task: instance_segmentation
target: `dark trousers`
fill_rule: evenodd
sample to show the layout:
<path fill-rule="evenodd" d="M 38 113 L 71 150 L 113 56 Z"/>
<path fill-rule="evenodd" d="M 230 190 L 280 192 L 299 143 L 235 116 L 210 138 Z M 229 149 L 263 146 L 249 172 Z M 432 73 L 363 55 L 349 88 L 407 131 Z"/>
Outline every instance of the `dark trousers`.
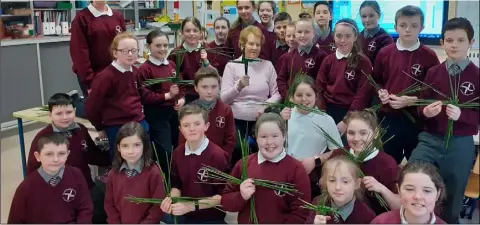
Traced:
<path fill-rule="evenodd" d="M 82 82 L 78 76 L 77 77 L 78 83 L 80 87 L 83 94 L 85 100 L 88 96 L 88 87 Z"/>
<path fill-rule="evenodd" d="M 154 143 L 158 158 L 158 160 L 154 152 L 153 159 L 159 162 L 162 170 L 165 174 L 169 174 L 168 167 L 169 167 L 168 163 L 171 157 L 171 153 L 173 149 L 174 144 L 173 143 L 175 136 L 178 141 L 178 120 L 176 111 L 173 108 L 173 106 L 146 106 L 144 111 L 146 120 L 149 124 L 150 136 L 150 140 Z"/>
<path fill-rule="evenodd" d="M 234 119 L 236 131 L 235 136 L 236 134 L 236 143 L 235 148 L 232 154 L 231 165 L 233 168 L 237 162 L 241 159 L 242 159 L 242 153 L 241 149 L 240 140 L 238 136 L 239 132 L 242 138 L 243 139 L 246 135 L 249 139 L 250 153 L 253 153 L 258 152 L 258 148 L 254 140 L 255 140 L 254 135 L 254 130 L 256 121 L 248 121 L 236 119 Z"/>
<path fill-rule="evenodd" d="M 109 142 L 109 151 L 112 162 L 115 155 L 116 149 L 116 137 L 118 132 L 123 125 L 116 125 L 112 126 L 109 126 L 105 127 L 105 131 Z M 149 128 L 148 123 L 144 120 L 139 121 L 139 122 L 148 134 L 149 131 Z"/>
<path fill-rule="evenodd" d="M 418 137 L 419 141 L 417 146 L 410 157 L 410 161 L 422 161 L 431 163 L 437 167 L 446 185 L 446 198 L 441 208 L 441 218 L 449 224 L 453 224 L 458 223 L 459 216 L 462 206 L 464 194 L 470 172 L 474 163 L 475 155 L 475 149 L 472 136 L 452 136 L 449 141 L 449 146 L 447 150 L 445 147 L 445 139 L 443 135 L 436 135 L 426 132 L 421 132 Z"/>
<path fill-rule="evenodd" d="M 175 222 L 178 224 L 225 224 L 227 223 L 223 220 L 210 221 L 196 220 L 190 219 L 184 216 L 177 216 L 176 221 L 175 220 L 173 215 L 169 214 L 164 214 L 164 218 L 162 220 L 164 223 L 169 224 L 175 224 Z"/>
<path fill-rule="evenodd" d="M 348 112 L 348 109 L 332 104 L 327 103 L 326 106 L 326 113 L 332 117 L 334 119 L 335 123 L 336 124 L 337 124 L 344 120 L 344 119 Z M 341 138 L 344 146 L 347 146 L 348 144 L 345 133 Z"/>
<path fill-rule="evenodd" d="M 396 160 L 397 164 L 401 163 L 404 157 L 408 160 L 418 143 L 418 135 L 421 130 L 421 124 L 419 120 L 414 123 L 406 116 L 402 113 L 392 113 L 378 112 L 379 122 L 382 122 L 381 126 L 387 129 L 387 131 L 383 138 L 383 142 L 394 135 L 392 139 L 383 145 L 384 152 L 390 155 Z"/>
<path fill-rule="evenodd" d="M 106 188 L 105 183 L 99 180 L 96 180 L 95 186 L 93 186 L 90 190 L 91 199 L 93 204 L 92 224 L 107 224 L 107 217 L 106 213 L 104 209 L 104 204 L 105 194 Z"/>

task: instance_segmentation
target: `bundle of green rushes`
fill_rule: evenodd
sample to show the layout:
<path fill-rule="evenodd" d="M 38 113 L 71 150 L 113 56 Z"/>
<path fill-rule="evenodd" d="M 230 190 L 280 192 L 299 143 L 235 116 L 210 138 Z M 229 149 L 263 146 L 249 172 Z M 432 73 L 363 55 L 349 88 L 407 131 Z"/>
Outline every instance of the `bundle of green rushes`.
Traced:
<path fill-rule="evenodd" d="M 346 155 L 346 157 L 360 167 L 360 166 L 369 155 L 373 153 L 377 149 L 382 149 L 383 147 L 378 145 L 382 145 L 387 142 L 393 138 L 393 136 L 388 139 L 382 144 L 381 140 L 386 133 L 386 128 L 381 128 L 379 125 L 379 128 L 375 129 L 370 139 L 366 143 L 363 150 L 356 156 L 347 150 L 339 143 L 335 140 L 322 128 L 316 123 L 316 128 L 318 133 L 325 137 L 329 142 L 333 144 Z M 377 192 L 373 192 L 377 200 L 383 208 L 384 207 L 387 211 L 389 210 L 388 205 L 384 199 Z M 366 177 L 365 175 L 359 168 L 359 174 L 360 178 Z"/>
<path fill-rule="evenodd" d="M 460 89 L 460 76 L 454 75 L 448 75 L 450 90 L 450 97 L 435 88 L 431 85 L 426 83 L 403 71 L 402 72 L 406 75 L 418 82 L 440 95 L 446 99 L 441 101 L 443 105 L 451 104 L 460 108 L 475 109 L 479 109 L 480 105 L 477 101 L 477 103 L 473 102 L 479 100 L 479 97 L 474 98 L 466 102 L 462 103 L 459 102 L 458 93 Z M 447 126 L 447 130 L 445 136 L 446 148 L 448 149 L 450 139 L 453 134 L 453 129 L 454 121 L 448 118 Z M 417 106 L 426 106 L 430 104 L 440 100 L 428 99 L 418 99 L 414 105 Z"/>
<path fill-rule="evenodd" d="M 339 211 L 335 208 L 326 206 L 326 200 L 328 196 L 328 192 L 325 190 L 323 190 L 317 205 L 315 205 L 306 201 L 299 199 L 300 201 L 304 203 L 304 205 L 300 207 L 302 208 L 316 212 L 317 215 L 321 215 L 325 216 L 330 213 L 334 215 L 338 215 L 339 213 Z"/>
<path fill-rule="evenodd" d="M 419 92 L 428 88 L 418 83 L 415 83 L 402 91 L 396 94 L 398 97 L 405 96 Z M 369 82 L 377 91 L 381 89 L 382 88 L 378 85 L 370 74 L 366 74 L 362 69 L 362 73 L 367 77 L 367 79 Z M 405 109 L 400 109 L 414 124 L 416 121 L 409 112 Z M 369 108 L 376 112 L 381 108 L 382 104 L 383 103 L 379 103 Z"/>
<path fill-rule="evenodd" d="M 149 79 L 145 80 L 142 84 L 142 87 L 149 86 L 166 82 L 170 82 L 179 85 L 193 85 L 195 81 L 191 80 L 183 80 L 180 76 L 180 69 L 184 59 L 184 54 L 188 52 L 187 50 L 183 49 L 175 49 L 169 54 L 171 55 L 175 55 L 176 67 L 175 74 L 173 74 L 173 76 L 165 78 L 161 78 Z M 206 48 L 203 46 L 194 50 L 196 51 L 205 50 L 210 53 L 216 54 L 228 57 L 230 58 L 231 56 L 227 54 L 226 54 L 222 52 L 228 48 L 223 47 L 215 48 Z"/>
<path fill-rule="evenodd" d="M 219 170 L 210 166 L 204 165 L 202 168 L 205 172 L 207 178 L 226 182 L 232 184 L 239 185 L 248 178 L 248 158 L 250 151 L 247 137 L 242 138 L 240 131 L 238 134 L 242 153 L 241 166 L 241 177 L 237 178 L 229 174 Z M 254 184 L 254 185 L 264 187 L 290 195 L 301 194 L 298 190 L 295 189 L 295 185 L 287 183 L 260 179 L 252 179 Z M 252 196 L 249 201 L 250 201 L 250 223 L 258 224 L 258 218 L 256 214 L 254 196 Z"/>

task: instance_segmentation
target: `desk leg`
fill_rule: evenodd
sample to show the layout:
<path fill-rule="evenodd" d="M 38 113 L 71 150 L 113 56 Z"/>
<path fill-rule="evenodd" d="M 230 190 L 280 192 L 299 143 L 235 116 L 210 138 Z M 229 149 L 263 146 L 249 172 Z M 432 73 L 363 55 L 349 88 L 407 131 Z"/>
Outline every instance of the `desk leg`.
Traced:
<path fill-rule="evenodd" d="M 26 155 L 25 150 L 24 135 L 23 126 L 23 122 L 21 118 L 17 118 L 18 132 L 19 139 L 20 145 L 20 149 L 22 164 L 23 173 L 24 179 L 26 176 L 26 170 L 27 172 L 26 165 Z"/>

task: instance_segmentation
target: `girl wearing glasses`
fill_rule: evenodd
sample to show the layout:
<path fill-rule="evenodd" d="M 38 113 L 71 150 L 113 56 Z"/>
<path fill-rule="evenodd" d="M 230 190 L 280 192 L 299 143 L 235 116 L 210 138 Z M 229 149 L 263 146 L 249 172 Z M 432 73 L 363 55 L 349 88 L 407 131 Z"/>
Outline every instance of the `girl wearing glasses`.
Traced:
<path fill-rule="evenodd" d="M 121 126 L 132 121 L 139 122 L 148 133 L 148 125 L 144 118 L 143 110 L 139 93 L 135 74 L 137 70 L 133 65 L 137 61 L 138 45 L 136 38 L 132 35 L 128 33 L 120 33 L 114 39 L 110 47 L 110 51 L 111 55 L 115 60 L 97 75 L 92 83 L 92 88 L 90 94 L 85 103 L 85 109 L 87 117 L 98 132 L 101 139 L 108 138 L 110 147 L 109 151 L 112 160 L 116 149 L 115 140 L 117 134 Z"/>

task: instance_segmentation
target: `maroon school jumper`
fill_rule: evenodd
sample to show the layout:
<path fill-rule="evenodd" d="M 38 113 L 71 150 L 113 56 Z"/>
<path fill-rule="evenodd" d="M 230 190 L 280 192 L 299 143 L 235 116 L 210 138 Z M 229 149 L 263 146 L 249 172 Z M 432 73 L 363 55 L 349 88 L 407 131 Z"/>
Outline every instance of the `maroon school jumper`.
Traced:
<path fill-rule="evenodd" d="M 317 43 L 318 47 L 328 55 L 332 53 L 335 53 L 336 49 L 336 44 L 335 46 L 334 38 L 331 31 L 330 32 L 326 38 L 324 39 L 323 40 L 320 36 L 318 39 L 316 45 Z"/>
<path fill-rule="evenodd" d="M 371 224 L 402 224 L 402 222 L 400 214 L 400 209 L 396 209 L 391 211 L 383 213 L 376 217 L 371 221 Z M 436 216 L 435 219 L 435 223 L 433 224 L 447 224 L 442 219 Z"/>
<path fill-rule="evenodd" d="M 163 83 L 147 86 L 141 87 L 139 90 L 142 100 L 142 104 L 147 105 L 174 106 L 176 98 L 168 100 L 165 99 L 165 94 L 170 92 L 170 87 L 174 84 L 170 82 L 163 82 Z M 138 70 L 136 74 L 138 81 L 139 86 L 142 86 L 145 81 L 149 79 L 165 78 L 173 76 L 176 66 L 174 62 L 169 60 L 167 65 L 162 64 L 158 65 L 153 64 L 150 60 L 147 60 Z"/>
<path fill-rule="evenodd" d="M 276 65 L 277 61 L 281 58 L 281 56 L 288 52 L 289 48 L 289 47 L 286 43 L 283 45 L 281 45 L 280 41 L 277 39 L 276 39 L 269 43 L 269 58 L 273 65 Z M 274 33 L 273 35 L 275 35 Z"/>
<path fill-rule="evenodd" d="M 223 76 L 223 74 L 226 64 L 231 60 L 233 60 L 233 49 L 227 49 L 224 43 L 219 45 L 216 44 L 215 40 L 206 45 L 209 48 L 216 49 L 225 55 L 210 53 L 208 54 L 210 59 L 211 59 L 210 64 L 217 69 L 220 76 Z M 229 57 L 225 56 L 228 55 Z"/>
<path fill-rule="evenodd" d="M 98 74 L 92 85 L 92 89 L 85 103 L 85 110 L 87 117 L 95 128 L 100 131 L 104 129 L 107 126 L 122 125 L 134 121 L 138 122 L 144 119 L 143 108 L 137 86 L 138 85 L 135 73 L 137 69 L 133 67 L 133 72 L 127 71 L 123 73 L 112 65 L 110 65 Z"/>
<path fill-rule="evenodd" d="M 382 28 L 380 28 L 377 33 L 370 37 L 366 38 L 364 32 L 365 34 L 365 30 L 363 30 L 360 34 L 359 39 L 360 37 L 360 42 L 362 45 L 362 51 L 370 60 L 372 65 L 374 65 L 376 56 L 381 49 L 393 43 L 394 43 L 393 38 Z"/>
<path fill-rule="evenodd" d="M 231 29 L 228 35 L 227 40 L 225 44 L 225 46 L 229 48 L 234 49 L 234 57 L 235 59 L 239 58 L 242 54 L 242 52 L 239 46 L 240 33 L 247 25 L 240 24 L 234 28 Z M 275 36 L 272 36 L 270 32 L 260 23 L 258 21 L 254 21 L 251 25 L 255 26 L 261 29 L 261 30 L 264 35 L 264 37 L 265 41 L 260 53 L 259 58 L 266 60 L 270 60 L 269 55 L 269 48 L 268 43 L 269 43 L 275 39 Z"/>
<path fill-rule="evenodd" d="M 327 224 L 368 224 L 374 219 L 376 215 L 372 209 L 366 204 L 361 200 L 355 199 L 353 204 L 353 210 L 345 221 L 341 216 L 337 215 L 337 217 L 329 213 L 328 215 L 332 218 L 329 220 L 327 220 Z M 306 224 L 313 224 L 315 217 L 317 213 L 314 211 L 309 211 L 309 216 L 308 216 Z M 321 196 L 318 196 L 313 199 L 312 204 L 318 205 Z M 331 204 L 327 204 L 327 206 L 331 207 Z"/>
<path fill-rule="evenodd" d="M 12 202 L 8 219 L 8 224 L 86 224 L 91 223 L 93 211 L 93 206 L 88 187 L 85 181 L 83 173 L 77 168 L 66 165 L 60 181 L 54 188 L 40 176 L 39 171 L 35 171 L 27 176 L 16 189 Z"/>
<path fill-rule="evenodd" d="M 305 204 L 299 200 L 299 198 L 305 201 L 310 201 L 311 197 L 310 183 L 309 178 L 305 170 L 299 161 L 288 155 L 276 163 L 268 161 L 258 164 L 258 152 L 248 156 L 248 177 L 251 178 L 282 182 L 294 184 L 296 189 L 303 194 L 296 194 L 293 196 L 267 188 L 257 186 L 255 192 L 252 196 L 255 201 L 255 209 L 259 224 L 267 224 L 271 223 L 278 224 L 304 224 L 309 211 L 301 207 Z M 242 197 L 239 190 L 239 185 L 228 184 L 222 197 L 221 204 L 226 211 L 234 212 L 238 212 L 238 223 L 242 224 L 246 224 L 250 222 L 250 206 L 249 201 L 245 201 Z M 242 163 L 240 159 L 236 164 L 232 171 L 231 175 L 240 179 Z"/>
<path fill-rule="evenodd" d="M 113 16 L 104 15 L 97 17 L 94 16 L 87 6 L 82 10 L 77 12 L 75 17 L 72 22 L 71 27 L 70 52 L 73 65 L 73 72 L 79 77 L 81 82 L 86 85 L 90 90 L 93 78 L 113 61 L 109 49 L 114 38 L 118 33 L 126 31 L 124 16 L 119 12 L 112 9 Z"/>
<path fill-rule="evenodd" d="M 342 108 L 348 109 L 349 111 L 362 110 L 367 107 L 371 99 L 372 93 L 372 88 L 364 74 L 371 74 L 372 68 L 371 64 L 368 58 L 362 54 L 360 55 L 357 67 L 353 69 L 348 68 L 348 62 L 347 58 L 337 59 L 335 52 L 327 56 L 323 62 L 316 78 L 316 84 L 319 89 L 318 98 L 321 108 L 324 109 L 326 103 L 334 104 Z"/>
<path fill-rule="evenodd" d="M 163 216 L 163 213 L 157 204 L 142 204 L 132 203 L 124 197 L 132 196 L 142 198 L 151 198 L 160 199 L 165 198 L 165 193 L 161 171 L 158 166 L 154 163 L 150 166 L 143 166 L 141 173 L 128 178 L 124 170 L 120 171 L 113 169 L 109 172 L 107 182 L 104 207 L 107 215 L 107 220 L 109 224 L 138 224 L 142 223 L 151 224 L 158 224 Z"/>
<path fill-rule="evenodd" d="M 322 63 L 326 57 L 326 53 L 319 48 L 313 45 L 309 53 L 303 52 L 305 53 L 300 54 L 299 49 L 294 49 L 289 53 L 282 57 L 282 65 L 279 73 L 277 77 L 277 83 L 279 91 L 283 99 L 285 99 L 288 93 L 288 88 L 295 78 L 295 76 L 298 72 L 302 71 L 315 80 L 318 72 Z"/>

